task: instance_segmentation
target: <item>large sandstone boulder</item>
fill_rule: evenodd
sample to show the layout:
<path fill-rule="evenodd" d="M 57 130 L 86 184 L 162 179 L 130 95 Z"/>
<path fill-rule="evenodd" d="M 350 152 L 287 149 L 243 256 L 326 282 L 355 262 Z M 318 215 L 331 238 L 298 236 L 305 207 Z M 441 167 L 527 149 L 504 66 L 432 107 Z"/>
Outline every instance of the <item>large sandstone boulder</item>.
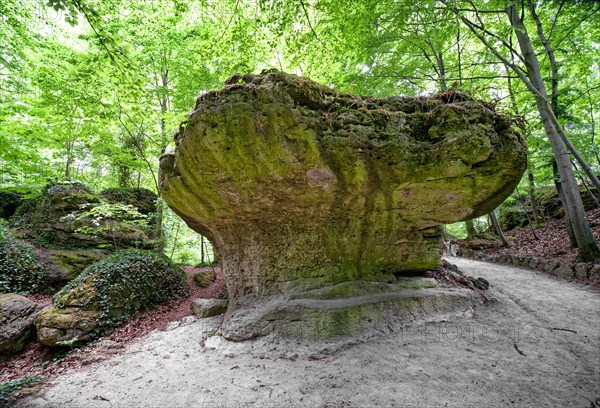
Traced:
<path fill-rule="evenodd" d="M 34 328 L 34 321 L 39 311 L 42 307 L 36 303 L 23 296 L 15 294 L 2 294 L 0 297 L 0 354 L 13 353 L 21 351 L 29 337 L 33 334 Z"/>
<path fill-rule="evenodd" d="M 53 297 L 53 306 L 41 312 L 35 321 L 39 341 L 48 346 L 78 345 L 108 329 L 118 325 L 136 313 L 164 301 L 185 295 L 187 289 L 183 272 L 169 263 L 164 257 L 152 252 L 136 250 L 122 250 L 111 255 L 87 268 Z"/>
<path fill-rule="evenodd" d="M 320 311 L 330 306 L 321 305 L 309 313 L 306 304 L 296 300 L 314 296 L 349 298 L 395 292 L 399 276 L 436 267 L 440 259 L 441 225 L 486 214 L 502 202 L 513 190 L 526 167 L 526 148 L 511 117 L 495 112 L 490 105 L 455 93 L 416 98 L 394 97 L 380 99 L 343 95 L 303 77 L 272 71 L 257 75 L 235 75 L 228 80 L 224 89 L 200 95 L 194 108 L 175 136 L 176 152 L 161 156 L 161 188 L 164 199 L 193 229 L 209 238 L 221 253 L 223 272 L 231 300 L 222 331 L 229 338 L 242 339 L 270 332 L 273 321 L 312 319 L 322 332 L 341 333 L 363 320 L 372 321 L 382 308 L 345 305 L 325 317 Z M 394 300 L 390 313 L 407 311 L 406 303 Z M 287 303 L 293 312 L 280 313 Z M 412 298 L 409 304 L 429 304 Z M 340 330 L 331 330 L 335 319 Z"/>

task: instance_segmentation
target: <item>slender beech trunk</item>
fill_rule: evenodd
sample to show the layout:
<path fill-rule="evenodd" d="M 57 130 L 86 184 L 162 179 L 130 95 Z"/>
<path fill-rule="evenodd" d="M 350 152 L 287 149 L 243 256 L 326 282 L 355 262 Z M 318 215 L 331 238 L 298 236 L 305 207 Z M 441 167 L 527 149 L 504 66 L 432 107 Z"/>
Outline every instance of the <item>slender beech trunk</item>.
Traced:
<path fill-rule="evenodd" d="M 458 68 L 459 81 L 459 85 L 461 88 L 463 84 L 462 77 L 462 56 L 460 43 L 461 41 L 460 29 L 460 25 L 458 25 L 457 32 L 457 48 Z"/>
<path fill-rule="evenodd" d="M 553 178 L 555 186 L 562 206 L 565 211 L 565 223 L 571 247 L 576 248 L 577 246 L 577 242 L 570 214 L 566 209 L 565 205 L 566 201 L 564 192 L 558 171 L 557 163 L 554 159 L 552 164 L 553 168 Z"/>
<path fill-rule="evenodd" d="M 564 130 L 557 120 L 558 116 L 558 85 L 559 81 L 558 72 L 558 67 L 555 55 L 554 50 L 545 35 L 543 29 L 541 21 L 535 10 L 535 6 L 532 0 L 528 0 L 528 6 L 531 14 L 536 24 L 538 36 L 547 54 L 551 69 L 551 89 L 550 106 L 553 114 L 551 119 L 563 142 L 592 182 L 592 183 L 600 192 L 600 182 L 599 180 L 587 162 L 571 142 Z"/>
<path fill-rule="evenodd" d="M 489 215 L 490 219 L 495 230 L 501 241 L 503 246 L 507 248 L 509 247 L 509 244 L 503 232 L 500 224 L 495 213 L 495 211 L 493 211 L 489 213 Z"/>
<path fill-rule="evenodd" d="M 204 242 L 204 238 L 205 237 L 201 236 L 201 264 L 204 265 L 205 263 L 205 253 Z"/>
<path fill-rule="evenodd" d="M 564 207 L 565 213 L 569 213 L 578 249 L 578 261 L 590 261 L 600 258 L 600 249 L 597 244 L 588 223 L 575 177 L 566 146 L 561 136 L 558 124 L 547 96 L 545 84 L 542 77 L 538 59 L 524 24 L 516 7 L 511 4 L 506 10 L 518 40 L 527 71 L 527 76 L 531 84 L 536 90 L 535 95 L 536 103 L 543 125 L 552 148 L 565 197 Z"/>
<path fill-rule="evenodd" d="M 533 172 L 532 172 L 530 167 L 528 167 L 528 194 L 532 211 L 534 222 L 537 226 L 541 224 L 540 216 L 537 205 L 537 201 L 535 195 L 535 185 Z"/>
<path fill-rule="evenodd" d="M 159 101 L 161 110 L 160 127 L 160 131 L 162 144 L 161 149 L 161 155 L 165 152 L 168 141 L 165 119 L 167 113 L 169 109 L 168 88 L 169 81 L 168 78 L 168 69 L 166 69 L 161 75 L 161 84 L 163 91 L 163 95 Z M 163 226 L 164 202 L 161 196 L 161 192 L 157 184 L 157 194 L 158 194 L 156 210 L 155 237 L 159 244 L 158 250 L 162 251 L 164 246 L 162 230 Z"/>
<path fill-rule="evenodd" d="M 535 225 L 540 225 L 540 217 L 537 206 L 537 201 L 535 195 L 535 186 L 534 177 L 529 158 L 528 154 L 527 172 L 528 180 L 528 193 L 531 206 Z M 514 93 L 512 84 L 512 80 L 509 74 L 507 80 L 509 94 L 512 106 L 515 114 L 520 116 L 519 110 Z M 510 68 L 505 65 L 507 72 Z M 512 38 L 510 41 L 512 47 Z M 514 64 L 514 58 L 513 61 Z"/>

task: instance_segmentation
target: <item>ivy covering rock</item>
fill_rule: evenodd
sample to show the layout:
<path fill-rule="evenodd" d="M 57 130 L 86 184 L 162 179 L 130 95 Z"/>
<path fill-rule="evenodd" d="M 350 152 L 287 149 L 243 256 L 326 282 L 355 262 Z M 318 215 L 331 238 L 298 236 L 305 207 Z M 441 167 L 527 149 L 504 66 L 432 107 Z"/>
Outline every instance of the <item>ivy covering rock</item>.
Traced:
<path fill-rule="evenodd" d="M 151 307 L 164 301 L 184 296 L 188 290 L 183 271 L 173 265 L 164 257 L 153 252 L 129 249 L 117 252 L 88 267 L 75 279 L 54 296 L 52 307 L 43 311 L 36 320 L 38 338 L 41 343 L 50 346 L 76 345 L 84 342 L 110 328 L 115 327 L 138 312 Z"/>
<path fill-rule="evenodd" d="M 42 289 L 46 276 L 45 270 L 34 251 L 33 247 L 25 242 L 14 238 L 0 239 L 0 293 L 35 293 Z"/>

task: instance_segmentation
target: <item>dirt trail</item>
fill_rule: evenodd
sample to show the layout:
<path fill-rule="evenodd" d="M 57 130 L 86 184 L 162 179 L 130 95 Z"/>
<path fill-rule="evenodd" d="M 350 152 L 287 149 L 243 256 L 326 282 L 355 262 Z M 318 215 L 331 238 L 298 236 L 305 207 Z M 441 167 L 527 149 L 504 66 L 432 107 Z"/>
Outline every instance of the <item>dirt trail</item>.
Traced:
<path fill-rule="evenodd" d="M 53 385 L 21 403 L 23 407 L 92 408 L 177 407 L 379 407 L 426 408 L 575 407 L 579 408 L 600 407 L 600 294 L 580 285 L 558 280 L 541 273 L 507 266 L 460 259 L 449 259 L 469 275 L 485 277 L 492 283 L 487 295 L 494 301 L 489 305 L 477 307 L 472 317 L 464 316 L 442 321 L 393 328 L 394 332 L 373 334 L 351 344 L 292 343 L 267 338 L 241 343 L 226 342 L 217 336 L 209 337 L 204 348 L 201 344 L 202 334 L 210 331 L 216 320 L 199 322 L 170 331 L 154 333 L 132 346 L 127 353 L 82 372 L 73 373 L 56 378 Z"/>

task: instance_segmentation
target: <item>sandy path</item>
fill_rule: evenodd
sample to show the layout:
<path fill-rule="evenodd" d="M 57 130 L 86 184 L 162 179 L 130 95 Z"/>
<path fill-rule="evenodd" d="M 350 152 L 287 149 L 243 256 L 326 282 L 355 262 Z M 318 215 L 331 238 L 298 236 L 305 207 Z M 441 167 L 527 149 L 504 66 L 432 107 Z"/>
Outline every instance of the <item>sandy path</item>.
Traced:
<path fill-rule="evenodd" d="M 154 333 L 131 347 L 127 353 L 86 371 L 61 376 L 37 396 L 20 403 L 27 407 L 127 408 L 142 407 L 236 407 L 381 407 L 424 408 L 575 407 L 579 408 L 600 407 L 600 294 L 580 285 L 557 280 L 541 273 L 516 268 L 460 259 L 450 259 L 469 275 L 486 277 L 492 283 L 488 295 L 495 300 L 491 305 L 477 308 L 473 317 L 458 317 L 451 320 L 396 328 L 396 333 L 378 334 L 330 352 L 324 343 L 291 343 L 262 340 L 242 343 L 225 342 L 218 337 L 210 337 L 205 348 L 200 343 L 203 331 L 208 330 L 215 320 L 199 322 L 167 332 Z"/>

